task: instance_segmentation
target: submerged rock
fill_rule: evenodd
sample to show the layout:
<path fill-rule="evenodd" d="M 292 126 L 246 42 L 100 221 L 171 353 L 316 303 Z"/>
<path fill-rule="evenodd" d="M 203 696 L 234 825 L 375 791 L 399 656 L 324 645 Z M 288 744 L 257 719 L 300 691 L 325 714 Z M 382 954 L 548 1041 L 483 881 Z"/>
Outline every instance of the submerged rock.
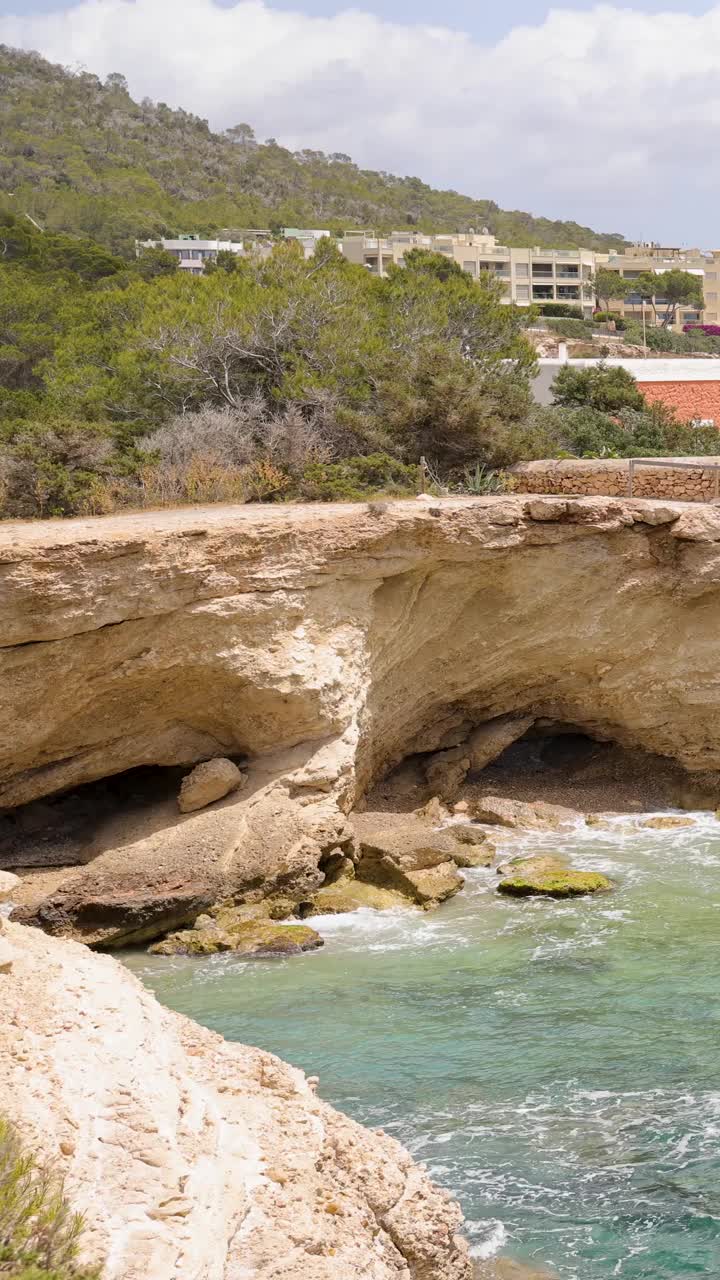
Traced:
<path fill-rule="evenodd" d="M 309 926 L 281 924 L 267 920 L 248 920 L 242 917 L 235 922 L 228 911 L 219 918 L 202 916 L 193 929 L 184 930 L 170 935 L 150 948 L 152 954 L 167 955 L 206 955 L 224 951 L 231 951 L 242 956 L 292 955 L 319 948 L 324 944 L 319 934 Z"/>
<path fill-rule="evenodd" d="M 612 882 L 600 873 L 581 871 L 565 868 L 561 870 L 533 871 L 525 873 L 515 873 L 501 880 L 498 886 L 498 891 L 509 896 L 521 897 L 542 895 L 560 899 L 608 891 L 613 888 Z"/>
<path fill-rule="evenodd" d="M 240 788 L 246 781 L 246 777 L 231 760 L 224 758 L 216 758 L 199 764 L 187 775 L 183 778 L 178 799 L 178 807 L 182 813 L 189 813 L 201 809 Z"/>
<path fill-rule="evenodd" d="M 643 821 L 639 824 L 642 828 L 660 830 L 668 830 L 678 828 L 684 828 L 694 826 L 696 822 L 691 818 L 674 815 L 654 817 Z"/>

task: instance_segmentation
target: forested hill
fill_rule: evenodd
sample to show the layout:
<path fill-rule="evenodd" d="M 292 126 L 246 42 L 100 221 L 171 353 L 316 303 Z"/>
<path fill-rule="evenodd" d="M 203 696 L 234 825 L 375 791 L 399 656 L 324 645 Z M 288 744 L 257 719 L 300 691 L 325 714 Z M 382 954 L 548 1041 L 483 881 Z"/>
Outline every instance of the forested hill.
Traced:
<path fill-rule="evenodd" d="M 36 55 L 0 46 L 0 191 L 15 212 L 29 214 L 48 230 L 86 233 L 115 251 L 128 252 L 134 239 L 186 231 L 214 232 L 221 228 L 272 227 L 278 225 L 391 228 L 412 225 L 427 231 L 452 231 L 487 226 L 503 244 L 603 248 L 625 243 L 621 235 L 602 235 L 572 222 L 554 221 L 515 211 L 502 211 L 492 200 L 476 200 L 453 191 L 437 191 L 417 178 L 359 169 L 347 155 L 310 151 L 290 152 L 272 140 L 259 144 L 247 124 L 217 134 L 198 116 L 148 100 L 134 102 L 121 75 L 109 76 L 104 83 L 91 73 L 69 71 Z"/>

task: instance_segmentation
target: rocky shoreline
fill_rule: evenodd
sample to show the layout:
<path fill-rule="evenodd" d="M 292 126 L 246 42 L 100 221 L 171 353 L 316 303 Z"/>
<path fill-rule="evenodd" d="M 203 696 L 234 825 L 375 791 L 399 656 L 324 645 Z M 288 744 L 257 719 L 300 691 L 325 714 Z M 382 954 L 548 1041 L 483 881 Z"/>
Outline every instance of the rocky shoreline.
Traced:
<path fill-rule="evenodd" d="M 13 731 L 0 746 L 0 871 L 19 872 L 13 921 L 0 936 L 0 1080 L 17 1126 L 42 1150 L 67 1160 L 68 1184 L 89 1216 L 91 1248 L 111 1259 L 107 1280 L 219 1280 L 249 1266 L 266 1279 L 471 1280 L 458 1212 L 392 1140 L 365 1132 L 316 1100 L 311 1082 L 265 1053 L 228 1044 L 162 1009 L 115 961 L 88 950 L 150 945 L 162 954 L 294 955 L 323 943 L 312 917 L 362 907 L 432 910 L 463 889 L 463 871 L 496 867 L 499 893 L 554 898 L 612 890 L 611 882 L 552 856 L 522 858 L 522 832 L 651 808 L 716 808 L 720 794 L 716 638 L 720 624 L 720 511 L 675 503 L 513 496 L 328 508 L 220 509 L 0 528 L 0 709 Z M 514 1275 L 511 1263 L 494 1262 L 476 1275 Z"/>

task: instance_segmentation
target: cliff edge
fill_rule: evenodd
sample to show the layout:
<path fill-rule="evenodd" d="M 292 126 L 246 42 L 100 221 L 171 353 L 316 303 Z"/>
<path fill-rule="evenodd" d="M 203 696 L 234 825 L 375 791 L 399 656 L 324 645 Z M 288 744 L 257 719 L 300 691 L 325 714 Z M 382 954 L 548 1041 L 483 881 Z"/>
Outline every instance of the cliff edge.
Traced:
<path fill-rule="evenodd" d="M 0 1105 L 32 1148 L 58 1164 L 70 1203 L 85 1216 L 84 1260 L 104 1263 L 103 1280 L 347 1280 L 469 1280 L 472 1271 L 465 1242 L 457 1236 L 461 1213 L 394 1139 L 362 1128 L 318 1099 L 305 1074 L 260 1050 L 229 1042 L 161 1006 L 123 966 L 76 943 L 57 940 L 20 925 L 6 924 L 2 930 L 5 963 L 0 974 Z"/>

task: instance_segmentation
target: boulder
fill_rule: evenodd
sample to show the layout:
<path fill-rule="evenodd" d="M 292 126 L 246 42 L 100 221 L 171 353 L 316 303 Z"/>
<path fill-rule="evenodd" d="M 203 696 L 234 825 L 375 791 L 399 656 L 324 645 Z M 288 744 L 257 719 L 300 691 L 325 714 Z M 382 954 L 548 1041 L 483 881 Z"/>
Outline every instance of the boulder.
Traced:
<path fill-rule="evenodd" d="M 457 892 L 464 884 L 453 859 L 459 845 L 448 830 L 433 831 L 414 814 L 366 813 L 354 815 L 352 822 L 359 847 L 359 858 L 356 868 L 356 879 L 400 893 L 426 908 L 434 906 Z"/>
<path fill-rule="evenodd" d="M 480 828 L 469 824 L 454 824 L 448 827 L 447 831 L 458 844 L 452 854 L 453 861 L 457 867 L 465 869 L 489 866 L 493 861 L 496 854 L 496 848 L 488 839 L 486 833 Z"/>
<path fill-rule="evenodd" d="M 463 844 L 475 846 L 484 845 L 489 846 L 494 852 L 494 846 L 491 845 L 486 832 L 481 827 L 468 823 L 461 823 L 449 825 L 446 829 L 449 835 L 457 841 Z"/>
<path fill-rule="evenodd" d="M 453 861 L 458 868 L 467 869 L 491 866 L 495 856 L 495 848 L 489 844 L 474 846 L 458 844 L 453 854 Z"/>
<path fill-rule="evenodd" d="M 215 917 L 203 915 L 194 928 L 172 934 L 150 948 L 151 953 L 163 955 L 204 955 L 230 951 L 240 956 L 254 957 L 293 955 L 322 947 L 323 941 L 313 928 L 298 924 L 279 924 L 269 920 L 250 920 L 234 916 L 231 910 L 226 910 Z"/>
<path fill-rule="evenodd" d="M 226 796 L 244 785 L 246 777 L 232 761 L 226 758 L 217 758 L 200 763 L 187 775 L 183 778 L 178 799 L 178 807 L 182 813 L 194 812 Z"/>
<path fill-rule="evenodd" d="M 642 821 L 639 825 L 643 828 L 655 830 L 669 830 L 680 828 L 692 827 L 696 824 L 693 819 L 689 817 L 684 817 L 677 815 L 669 815 L 665 816 L 658 816 Z"/>
<path fill-rule="evenodd" d="M 544 896 L 561 899 L 608 891 L 613 888 L 612 882 L 600 873 L 588 872 L 565 868 L 560 870 L 522 874 L 514 874 L 501 880 L 498 886 L 498 891 L 504 894 L 517 897 Z"/>
<path fill-rule="evenodd" d="M 481 822 L 513 829 L 522 828 L 555 830 L 563 825 L 570 825 L 577 820 L 578 814 L 571 809 L 538 801 L 528 803 L 502 797 L 484 796 L 471 805 L 473 817 Z"/>
<path fill-rule="evenodd" d="M 7 901 L 12 898 L 14 893 L 20 886 L 22 882 L 18 876 L 11 872 L 0 870 L 0 902 Z"/>

